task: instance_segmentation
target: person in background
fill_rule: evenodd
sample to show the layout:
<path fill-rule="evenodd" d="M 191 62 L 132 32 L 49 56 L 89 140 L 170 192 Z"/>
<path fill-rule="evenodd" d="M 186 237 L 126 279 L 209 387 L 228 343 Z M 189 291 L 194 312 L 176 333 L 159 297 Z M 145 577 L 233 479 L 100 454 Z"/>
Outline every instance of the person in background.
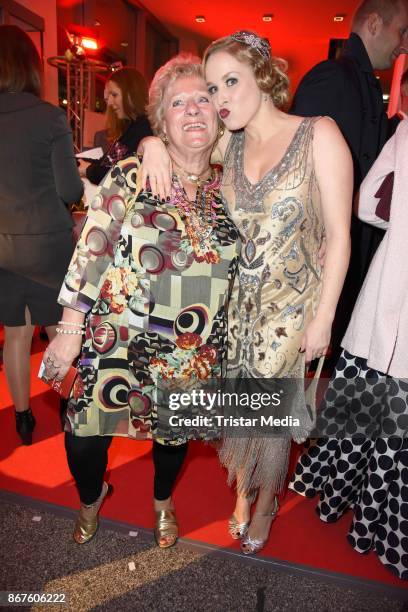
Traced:
<path fill-rule="evenodd" d="M 358 214 L 361 221 L 383 228 L 386 232 L 369 269 L 342 344 L 343 350 L 325 395 L 317 423 L 320 437 L 309 441 L 305 452 L 300 458 L 290 485 L 297 492 L 308 497 L 321 493 L 317 511 L 321 520 L 328 523 L 336 521 L 351 507 L 354 515 L 347 538 L 356 551 L 363 553 L 375 550 L 381 561 L 398 577 L 408 580 L 408 353 L 408 209 L 406 196 L 408 188 L 408 120 L 401 122 L 395 134 L 386 145 L 361 186 L 358 203 Z"/>
<path fill-rule="evenodd" d="M 406 116 L 408 113 L 408 70 L 406 70 L 403 74 L 401 78 L 400 93 L 400 109 Z"/>
<path fill-rule="evenodd" d="M 122 159 L 135 153 L 141 139 L 152 134 L 149 122 L 145 114 L 145 109 L 148 99 L 148 87 L 145 79 L 139 71 L 132 67 L 125 67 L 114 72 L 106 82 L 104 96 L 107 107 L 107 135 L 109 146 L 102 158 L 93 162 L 81 160 L 79 164 L 80 174 L 88 179 L 92 184 L 99 184 L 113 165 Z"/>
<path fill-rule="evenodd" d="M 16 428 L 24 444 L 31 444 L 35 419 L 29 406 L 30 388 L 30 348 L 35 325 L 45 326 L 49 337 L 54 338 L 56 326 L 62 314 L 62 308 L 57 302 L 58 292 L 73 251 L 72 221 L 66 205 L 77 201 L 82 197 L 83 187 L 76 164 L 71 131 L 63 111 L 41 99 L 42 79 L 42 63 L 34 44 L 26 33 L 15 25 L 1 25 L 0 30 L 0 286 L 0 322 L 6 328 L 3 355 L 6 376 L 16 412 Z"/>
<path fill-rule="evenodd" d="M 408 0 L 362 0 L 353 17 L 351 33 L 339 58 L 335 60 L 326 60 L 313 67 L 303 78 L 296 91 L 291 108 L 293 114 L 305 116 L 329 116 L 335 120 L 350 148 L 354 164 L 354 191 L 357 192 L 361 183 L 397 125 L 399 119 L 388 120 L 383 101 L 383 92 L 374 71 L 390 69 L 403 47 L 408 26 Z M 352 249 L 348 274 L 345 282 L 333 328 L 332 346 L 335 361 L 338 357 L 340 343 L 350 319 L 353 308 L 372 258 L 384 234 L 382 229 L 368 225 L 353 215 L 351 230 Z"/>

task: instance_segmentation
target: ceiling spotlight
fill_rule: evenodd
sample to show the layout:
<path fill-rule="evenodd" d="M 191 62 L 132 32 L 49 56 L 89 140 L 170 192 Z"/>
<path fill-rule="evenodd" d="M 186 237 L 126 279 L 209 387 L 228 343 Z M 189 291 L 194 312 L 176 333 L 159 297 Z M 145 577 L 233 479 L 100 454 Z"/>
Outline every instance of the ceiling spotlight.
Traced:
<path fill-rule="evenodd" d="M 344 14 L 338 14 L 333 17 L 334 22 L 343 22 L 346 15 Z"/>
<path fill-rule="evenodd" d="M 204 23 L 206 20 L 205 16 L 201 15 L 197 15 L 195 18 L 195 21 L 198 23 Z"/>
<path fill-rule="evenodd" d="M 128 47 L 129 43 L 126 41 L 124 41 L 119 44 L 123 47 Z"/>
<path fill-rule="evenodd" d="M 271 22 L 273 18 L 273 14 L 265 14 L 262 16 L 262 20 L 265 22 Z"/>

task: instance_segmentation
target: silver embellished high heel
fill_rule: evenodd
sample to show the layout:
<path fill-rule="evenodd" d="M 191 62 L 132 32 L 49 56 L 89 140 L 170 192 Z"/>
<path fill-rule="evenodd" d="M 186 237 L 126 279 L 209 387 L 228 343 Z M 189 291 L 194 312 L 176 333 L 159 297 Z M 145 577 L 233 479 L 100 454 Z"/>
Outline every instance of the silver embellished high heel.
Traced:
<path fill-rule="evenodd" d="M 249 525 L 250 521 L 238 522 L 234 514 L 228 519 L 228 531 L 232 538 L 232 539 L 237 540 L 242 539 L 246 535 Z M 252 492 L 244 496 L 248 501 L 251 506 L 256 496 L 256 492 Z"/>
<path fill-rule="evenodd" d="M 263 548 L 267 542 L 269 537 L 269 533 L 267 538 L 263 540 L 254 538 L 254 539 L 247 535 L 241 542 L 241 550 L 245 555 L 255 554 Z M 274 502 L 274 506 L 273 510 L 269 513 L 264 514 L 255 512 L 254 515 L 265 517 L 272 517 L 271 524 L 275 519 L 279 510 L 279 505 L 277 497 L 275 495 Z"/>
<path fill-rule="evenodd" d="M 249 525 L 249 521 L 239 523 L 233 514 L 228 521 L 228 531 L 232 538 L 232 539 L 237 540 L 242 539 L 246 535 Z"/>

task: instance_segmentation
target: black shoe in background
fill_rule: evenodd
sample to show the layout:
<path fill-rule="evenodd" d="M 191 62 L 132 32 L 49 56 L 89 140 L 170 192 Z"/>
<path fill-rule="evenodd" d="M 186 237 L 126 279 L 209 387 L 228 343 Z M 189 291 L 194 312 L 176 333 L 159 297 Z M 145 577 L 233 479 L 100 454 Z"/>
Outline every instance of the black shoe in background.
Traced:
<path fill-rule="evenodd" d="M 32 445 L 32 433 L 34 430 L 36 424 L 36 420 L 30 408 L 22 412 L 15 412 L 16 424 L 16 429 L 22 441 L 23 445 Z"/>
<path fill-rule="evenodd" d="M 39 332 L 39 338 L 43 341 L 47 341 L 48 343 L 48 336 L 45 327 L 41 326 Z"/>

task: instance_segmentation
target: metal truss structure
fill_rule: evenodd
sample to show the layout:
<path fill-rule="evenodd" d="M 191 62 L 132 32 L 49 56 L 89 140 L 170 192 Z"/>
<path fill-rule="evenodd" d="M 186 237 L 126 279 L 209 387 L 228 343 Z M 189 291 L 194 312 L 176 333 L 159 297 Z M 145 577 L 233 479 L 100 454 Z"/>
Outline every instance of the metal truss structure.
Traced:
<path fill-rule="evenodd" d="M 48 63 L 52 66 L 56 67 L 64 76 L 66 81 L 66 104 L 67 118 L 73 132 L 74 145 L 76 152 L 82 151 L 83 147 L 84 117 L 85 110 L 90 110 L 92 95 L 94 76 L 97 73 L 102 73 L 110 71 L 110 66 L 102 61 L 90 58 L 74 58 L 70 60 L 65 56 L 56 56 L 48 58 Z"/>

